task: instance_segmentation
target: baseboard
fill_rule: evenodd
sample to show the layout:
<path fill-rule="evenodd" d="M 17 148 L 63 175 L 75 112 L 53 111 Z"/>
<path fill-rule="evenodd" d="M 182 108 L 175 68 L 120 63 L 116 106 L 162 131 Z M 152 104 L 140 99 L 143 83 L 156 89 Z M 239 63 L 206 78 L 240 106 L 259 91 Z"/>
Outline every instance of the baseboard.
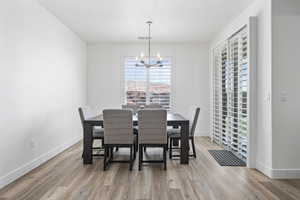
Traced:
<path fill-rule="evenodd" d="M 258 160 L 256 163 L 256 169 L 261 172 L 265 175 L 272 179 L 300 179 L 300 169 L 274 169 L 267 167 L 260 162 Z"/>
<path fill-rule="evenodd" d="M 276 179 L 299 179 L 300 177 L 300 169 L 272 169 L 271 178 Z"/>
<path fill-rule="evenodd" d="M 1 177 L 0 178 L 0 189 L 11 183 L 32 170 L 37 167 L 49 160 L 66 149 L 80 141 L 82 138 L 83 137 L 78 137 L 76 138 L 71 140 L 67 142 L 40 156 L 18 168 Z"/>
<path fill-rule="evenodd" d="M 266 166 L 262 163 L 260 161 L 256 161 L 255 166 L 257 167 L 255 167 L 258 171 L 262 172 L 262 173 L 270 178 L 271 178 L 272 173 L 272 169 Z"/>

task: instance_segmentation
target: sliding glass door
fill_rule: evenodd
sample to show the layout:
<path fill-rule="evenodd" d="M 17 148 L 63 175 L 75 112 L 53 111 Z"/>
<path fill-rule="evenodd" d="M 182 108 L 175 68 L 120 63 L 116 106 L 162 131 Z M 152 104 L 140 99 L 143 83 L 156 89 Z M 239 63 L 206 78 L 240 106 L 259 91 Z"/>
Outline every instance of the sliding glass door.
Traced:
<path fill-rule="evenodd" d="M 213 137 L 213 141 L 223 146 L 234 153 L 243 160 L 247 161 L 248 129 L 248 87 L 249 83 L 248 46 L 248 35 L 247 26 L 214 49 L 213 89 L 213 121 L 212 125 Z"/>

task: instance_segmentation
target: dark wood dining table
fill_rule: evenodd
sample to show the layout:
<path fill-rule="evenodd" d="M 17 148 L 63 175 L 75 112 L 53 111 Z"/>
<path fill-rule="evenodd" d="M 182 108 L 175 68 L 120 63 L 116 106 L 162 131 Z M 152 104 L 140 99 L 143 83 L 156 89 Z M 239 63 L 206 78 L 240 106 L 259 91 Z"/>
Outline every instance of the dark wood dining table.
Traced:
<path fill-rule="evenodd" d="M 189 120 L 184 118 L 182 115 L 175 113 L 168 113 L 167 116 L 167 125 L 170 126 L 176 126 L 181 127 L 181 138 L 180 147 L 181 145 L 180 154 L 180 163 L 183 164 L 188 164 L 189 162 L 189 154 L 188 156 L 189 148 Z M 93 127 L 96 126 L 103 126 L 103 116 L 102 114 L 86 119 L 84 122 L 84 131 L 83 146 L 84 150 L 83 157 L 83 163 L 86 164 L 92 164 L 93 162 L 92 149 L 92 141 Z M 138 119 L 137 115 L 133 115 L 133 124 L 134 126 L 138 126 Z"/>

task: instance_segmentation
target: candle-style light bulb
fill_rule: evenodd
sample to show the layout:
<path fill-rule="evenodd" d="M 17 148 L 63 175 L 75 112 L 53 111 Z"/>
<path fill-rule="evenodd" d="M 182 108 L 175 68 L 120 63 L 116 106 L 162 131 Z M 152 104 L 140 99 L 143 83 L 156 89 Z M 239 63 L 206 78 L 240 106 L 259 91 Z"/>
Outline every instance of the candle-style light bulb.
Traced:
<path fill-rule="evenodd" d="M 159 60 L 160 62 L 162 59 L 162 58 L 159 53 L 157 53 L 157 57 Z"/>

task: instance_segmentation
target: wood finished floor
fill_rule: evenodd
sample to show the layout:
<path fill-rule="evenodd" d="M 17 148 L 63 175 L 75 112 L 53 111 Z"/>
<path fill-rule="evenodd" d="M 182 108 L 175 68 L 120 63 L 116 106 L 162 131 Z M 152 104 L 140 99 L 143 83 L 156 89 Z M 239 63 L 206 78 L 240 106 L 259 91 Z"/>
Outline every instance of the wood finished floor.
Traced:
<path fill-rule="evenodd" d="M 94 159 L 94 165 L 83 165 L 81 160 L 82 144 L 79 143 L 65 151 L 43 165 L 37 168 L 1 190 L 0 191 L 0 200 L 13 200 L 17 199 L 36 200 L 40 199 L 44 200 L 69 199 L 81 200 L 92 199 L 98 200 L 102 199 L 107 200 L 112 199 L 145 200 L 156 199 L 167 200 L 200 199 L 204 200 L 208 199 L 227 200 L 262 199 L 269 200 L 273 199 L 292 200 L 300 199 L 300 180 L 271 180 L 266 177 L 257 171 L 239 167 L 220 167 L 213 159 L 207 151 L 209 149 L 220 149 L 215 145 L 210 143 L 209 138 L 196 138 L 197 159 L 191 159 L 190 165 L 180 165 L 178 160 L 168 160 L 168 167 L 167 172 L 163 170 L 161 165 L 157 164 L 144 166 L 142 171 L 137 171 L 137 159 L 135 162 L 134 169 L 131 173 L 128 169 L 128 164 L 120 163 L 113 163 L 106 172 L 102 171 L 103 162 L 102 158 Z M 159 150 L 148 150 L 148 155 L 152 155 L 157 156 Z M 121 150 L 118 154 L 124 154 L 126 150 Z"/>

